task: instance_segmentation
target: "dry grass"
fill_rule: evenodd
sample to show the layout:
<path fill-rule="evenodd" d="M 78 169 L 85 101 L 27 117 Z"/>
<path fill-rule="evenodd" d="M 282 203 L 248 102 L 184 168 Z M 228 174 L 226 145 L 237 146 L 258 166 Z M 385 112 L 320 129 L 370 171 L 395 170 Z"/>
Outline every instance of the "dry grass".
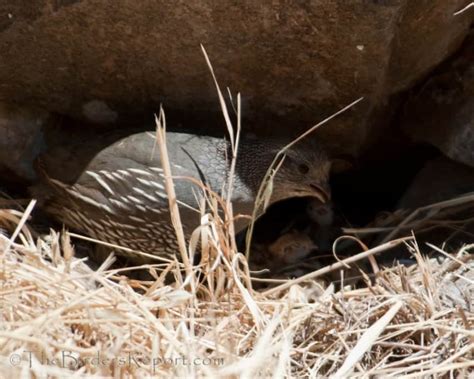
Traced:
<path fill-rule="evenodd" d="M 445 376 L 449 372 L 466 378 L 473 363 L 474 334 L 473 329 L 474 267 L 468 246 L 450 255 L 442 263 L 422 257 L 413 239 L 407 243 L 414 252 L 418 263 L 408 268 L 402 266 L 381 270 L 365 288 L 334 291 L 334 287 L 323 288 L 311 277 L 304 281 L 292 282 L 262 293 L 253 291 L 244 258 L 224 243 L 226 236 L 218 222 L 213 223 L 208 235 L 210 243 L 208 259 L 201 268 L 203 273 L 199 281 L 194 267 L 192 277 L 186 277 L 186 270 L 178 262 L 170 262 L 166 270 L 178 279 L 174 285 L 166 285 L 159 275 L 155 281 L 144 282 L 128 279 L 119 269 L 109 270 L 110 259 L 94 272 L 83 260 L 75 258 L 67 233 L 52 232 L 49 236 L 35 240 L 24 222 L 31 207 L 23 214 L 6 210 L 1 212 L 2 221 L 17 225 L 16 240 L 0 235 L 0 295 L 1 302 L 0 371 L 4 377 L 37 377 L 112 376 L 116 377 L 173 376 L 260 376 L 365 377 L 369 375 L 419 377 L 423 375 Z M 360 254 L 358 258 L 365 258 L 376 249 L 383 255 L 385 249 L 379 247 Z M 350 264 L 351 258 L 341 263 Z"/>

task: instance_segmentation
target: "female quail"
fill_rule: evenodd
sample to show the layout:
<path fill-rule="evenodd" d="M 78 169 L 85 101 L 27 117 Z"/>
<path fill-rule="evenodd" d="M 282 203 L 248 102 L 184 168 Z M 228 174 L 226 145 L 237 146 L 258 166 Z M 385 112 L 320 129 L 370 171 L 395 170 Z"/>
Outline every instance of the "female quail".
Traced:
<path fill-rule="evenodd" d="M 95 156 L 74 184 L 69 184 L 44 176 L 41 183 L 33 188 L 33 194 L 47 212 L 69 227 L 103 241 L 151 254 L 176 253 L 175 233 L 171 223 L 159 151 L 155 143 L 154 133 L 144 132 L 129 136 L 107 147 Z M 190 177 L 204 181 L 212 190 L 219 192 L 228 178 L 230 150 L 228 141 L 214 137 L 168 132 L 167 137 L 168 152 L 173 176 Z M 287 156 L 275 177 L 270 203 L 291 197 L 312 196 L 327 202 L 329 196 L 328 180 L 330 167 L 330 161 L 319 146 L 313 142 L 302 142 L 287 152 Z M 250 214 L 261 182 L 275 155 L 283 145 L 274 141 L 244 140 L 240 144 L 237 161 L 232 200 L 235 214 Z M 174 184 L 178 201 L 197 208 L 196 195 L 197 185 L 188 180 L 176 179 Z M 187 207 L 180 205 L 180 212 L 185 231 L 189 235 L 199 224 L 199 215 Z"/>

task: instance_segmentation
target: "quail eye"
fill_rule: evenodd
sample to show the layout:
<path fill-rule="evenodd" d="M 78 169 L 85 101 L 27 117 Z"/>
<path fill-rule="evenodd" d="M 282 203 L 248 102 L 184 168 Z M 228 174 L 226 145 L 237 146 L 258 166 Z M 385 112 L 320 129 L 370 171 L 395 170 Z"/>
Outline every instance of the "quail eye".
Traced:
<path fill-rule="evenodd" d="M 306 174 L 309 172 L 309 168 L 308 165 L 304 164 L 300 164 L 298 167 L 299 172 L 302 174 Z"/>

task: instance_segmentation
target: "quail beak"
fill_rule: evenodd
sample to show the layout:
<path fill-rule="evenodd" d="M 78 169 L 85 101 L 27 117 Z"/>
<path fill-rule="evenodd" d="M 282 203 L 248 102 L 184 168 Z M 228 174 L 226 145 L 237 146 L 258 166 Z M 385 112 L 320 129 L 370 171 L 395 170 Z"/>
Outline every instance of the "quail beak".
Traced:
<path fill-rule="evenodd" d="M 328 203 L 330 201 L 331 197 L 331 192 L 328 184 L 323 184 L 325 185 L 311 183 L 310 185 L 309 185 L 311 189 L 311 193 L 310 195 L 317 198 L 324 204 Z"/>
<path fill-rule="evenodd" d="M 320 184 L 310 183 L 307 187 L 299 188 L 295 190 L 298 197 L 302 196 L 303 198 L 307 196 L 316 198 L 324 204 L 328 203 L 331 198 L 331 194 L 329 186 L 326 184 Z"/>

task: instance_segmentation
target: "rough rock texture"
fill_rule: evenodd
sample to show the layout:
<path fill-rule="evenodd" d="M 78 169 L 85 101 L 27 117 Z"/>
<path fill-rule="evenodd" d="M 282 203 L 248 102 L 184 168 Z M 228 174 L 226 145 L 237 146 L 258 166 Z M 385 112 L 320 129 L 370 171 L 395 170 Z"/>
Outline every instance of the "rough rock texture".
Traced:
<path fill-rule="evenodd" d="M 7 179 L 25 179 L 30 180 L 34 178 L 35 174 L 33 170 L 33 161 L 40 152 L 44 144 L 43 133 L 43 126 L 51 121 L 50 115 L 46 112 L 38 109 L 21 107 L 0 103 L 0 172 L 2 172 L 4 177 L 10 177 Z"/>
<path fill-rule="evenodd" d="M 400 209 L 416 209 L 446 201 L 474 193 L 474 168 L 456 162 L 444 157 L 429 161 L 417 175 L 400 201 L 398 207 Z M 453 248 L 459 248 L 474 241 L 474 201 L 470 201 L 464 201 L 460 204 L 442 208 L 434 208 L 420 212 L 419 216 L 432 221 L 420 225 L 413 230 L 423 251 L 432 250 L 424 244 L 428 242 L 436 246 L 447 246 Z"/>
<path fill-rule="evenodd" d="M 415 139 L 431 143 L 442 150 L 444 154 L 457 161 L 474 167 L 474 33 L 471 33 L 459 54 L 449 62 L 445 64 L 413 94 L 405 109 L 406 115 L 402 122 L 404 130 Z"/>
<path fill-rule="evenodd" d="M 0 63 L 0 100 L 41 107 L 47 110 L 99 123 L 108 123 L 156 110 L 161 101 L 169 110 L 179 110 L 172 120 L 178 123 L 199 115 L 219 114 L 214 88 L 199 46 L 200 42 L 207 48 L 221 85 L 243 93 L 247 130 L 262 134 L 269 133 L 292 134 L 305 129 L 360 96 L 367 98 L 352 111 L 321 130 L 323 138 L 347 152 L 357 152 L 374 128 L 383 128 L 388 122 L 386 104 L 391 94 L 407 89 L 458 49 L 468 31 L 474 13 L 471 9 L 455 17 L 454 13 L 468 4 L 470 0 L 432 1 L 384 0 L 289 2 L 170 1 L 142 0 L 4 0 L 0 5 L 0 48 L 2 52 Z M 186 127 L 196 128 L 195 123 Z"/>
<path fill-rule="evenodd" d="M 447 200 L 469 193 L 474 192 L 474 169 L 458 163 L 444 157 L 441 157 L 426 163 L 426 164 L 413 181 L 400 201 L 398 207 L 400 209 L 412 208 L 414 209 Z"/>

